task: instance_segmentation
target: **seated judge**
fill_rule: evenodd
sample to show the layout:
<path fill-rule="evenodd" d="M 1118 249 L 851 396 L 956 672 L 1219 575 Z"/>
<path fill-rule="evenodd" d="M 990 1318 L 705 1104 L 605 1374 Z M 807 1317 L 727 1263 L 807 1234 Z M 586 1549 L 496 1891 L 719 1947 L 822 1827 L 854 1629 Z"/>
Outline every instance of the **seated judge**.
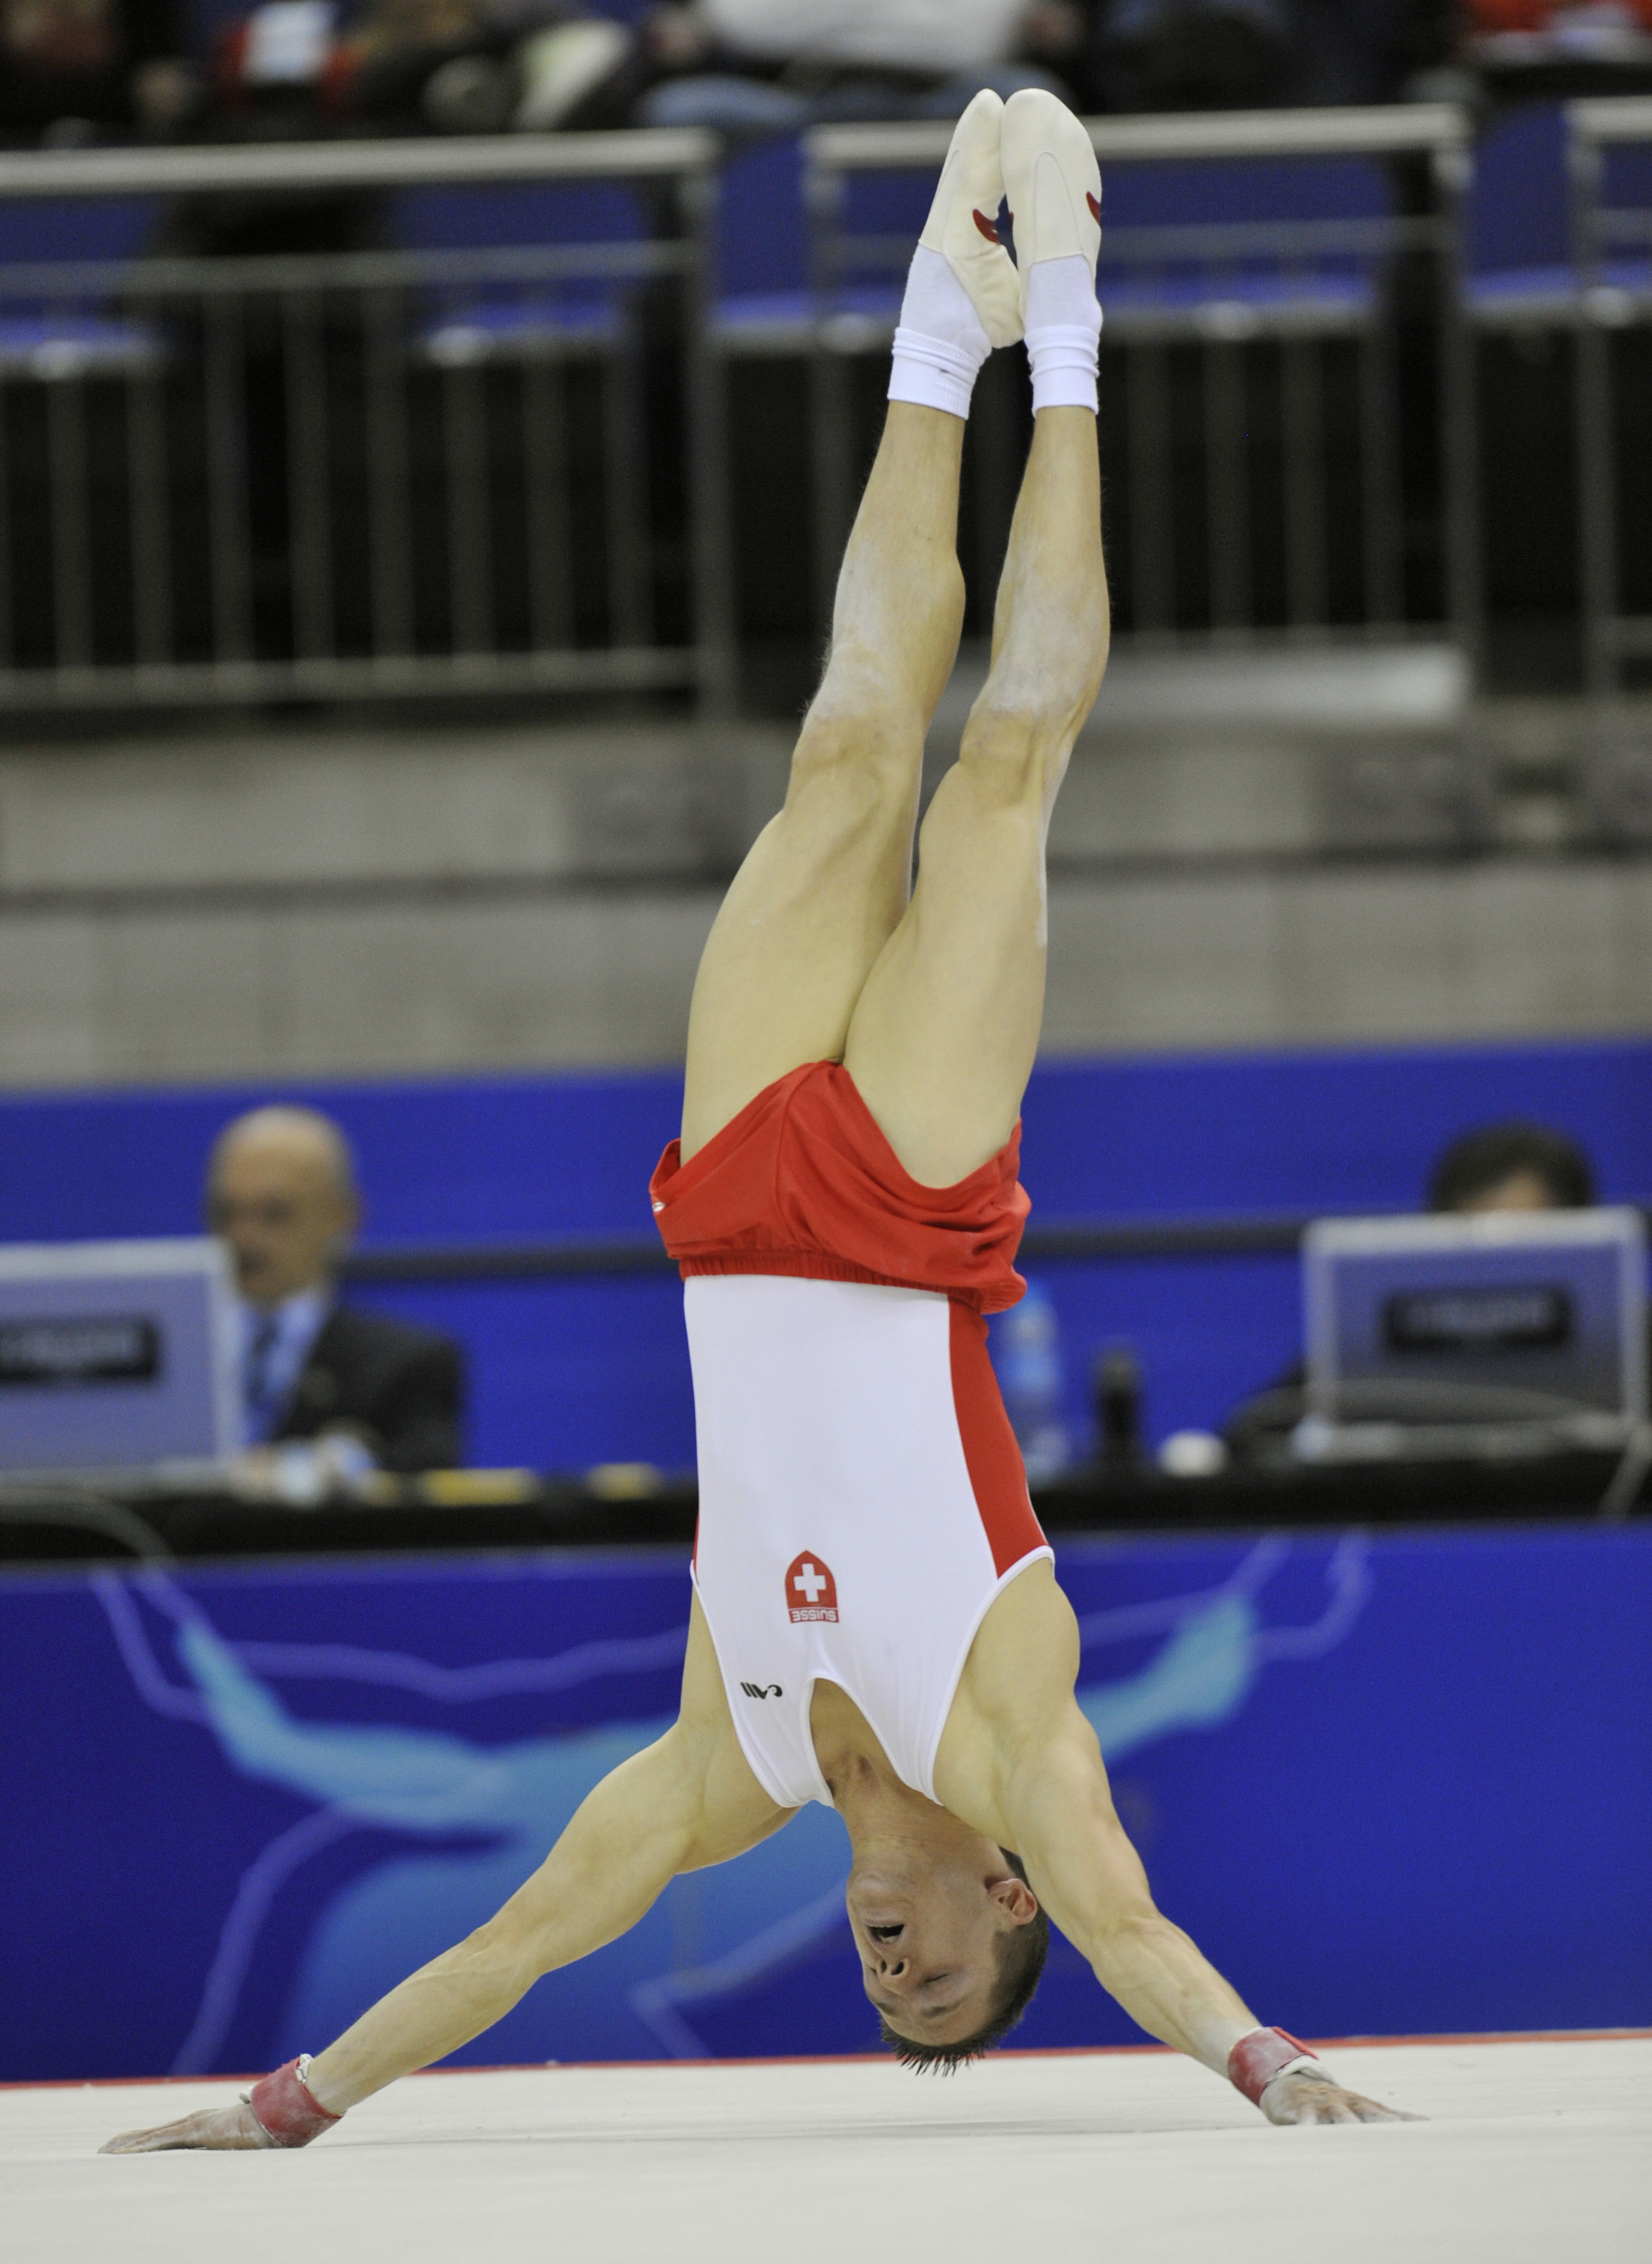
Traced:
<path fill-rule="evenodd" d="M 1436 1161 L 1429 1182 L 1428 1206 L 1433 1212 L 1465 1214 L 1593 1208 L 1597 1199 L 1591 1163 L 1580 1147 L 1567 1136 L 1531 1121 L 1517 1120 L 1472 1129 L 1451 1143 Z"/>
<path fill-rule="evenodd" d="M 229 1247 L 240 1302 L 244 1443 L 251 1455 L 290 1441 L 350 1440 L 382 1468 L 397 1473 L 455 1466 L 461 1459 L 462 1361 L 458 1346 L 440 1335 L 339 1303 L 335 1284 L 336 1270 L 359 1225 L 360 1208 L 351 1152 L 339 1127 L 317 1110 L 285 1106 L 261 1107 L 232 1121 L 217 1137 L 210 1159 L 207 1193 L 207 1226 Z"/>
<path fill-rule="evenodd" d="M 1597 1202 L 1594 1171 L 1585 1152 L 1566 1135 L 1532 1121 L 1513 1120 L 1472 1128 L 1450 1143 L 1437 1159 L 1428 1179 L 1427 1206 L 1431 1212 L 1460 1215 L 1590 1208 Z M 1267 1389 L 1241 1404 L 1227 1419 L 1222 1433 L 1231 1453 L 1240 1461 L 1274 1460 L 1284 1451 L 1290 1434 L 1307 1411 L 1306 1367 L 1298 1361 Z"/>

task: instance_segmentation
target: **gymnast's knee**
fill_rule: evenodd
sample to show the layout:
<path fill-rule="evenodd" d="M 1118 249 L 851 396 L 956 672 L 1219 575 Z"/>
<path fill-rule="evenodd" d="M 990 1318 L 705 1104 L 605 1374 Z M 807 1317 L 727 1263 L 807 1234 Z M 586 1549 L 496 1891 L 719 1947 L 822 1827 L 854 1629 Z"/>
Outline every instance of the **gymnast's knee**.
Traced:
<path fill-rule="evenodd" d="M 891 807 L 905 810 L 915 795 L 922 754 L 922 729 L 913 720 L 891 715 L 820 708 L 819 703 L 806 720 L 792 757 L 788 802 L 819 801 L 827 795 L 848 815 L 868 816 Z"/>
<path fill-rule="evenodd" d="M 1010 706 L 990 702 L 985 696 L 972 711 L 960 746 L 959 766 L 976 794 L 995 803 L 1048 805 L 1061 783 L 1076 733 L 1076 724 L 1070 713 L 1047 710 L 1037 703 Z"/>

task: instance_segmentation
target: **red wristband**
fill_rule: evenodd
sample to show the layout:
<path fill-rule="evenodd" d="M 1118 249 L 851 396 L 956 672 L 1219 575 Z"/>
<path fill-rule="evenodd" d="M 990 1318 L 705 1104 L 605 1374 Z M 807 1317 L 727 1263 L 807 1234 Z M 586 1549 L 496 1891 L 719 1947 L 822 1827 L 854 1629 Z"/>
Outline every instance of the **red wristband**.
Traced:
<path fill-rule="evenodd" d="M 305 2056 L 289 2062 L 256 2084 L 245 2099 L 257 2120 L 278 2148 L 300 2148 L 343 2118 L 320 2106 L 304 2079 L 309 2059 Z"/>
<path fill-rule="evenodd" d="M 1301 2058 L 1317 2058 L 1305 2045 L 1284 2031 L 1276 2028 L 1259 2028 L 1240 2039 L 1231 2050 L 1226 2068 L 1230 2081 L 1252 2104 L 1260 2105 L 1262 2094 L 1270 2081 L 1286 2066 Z"/>

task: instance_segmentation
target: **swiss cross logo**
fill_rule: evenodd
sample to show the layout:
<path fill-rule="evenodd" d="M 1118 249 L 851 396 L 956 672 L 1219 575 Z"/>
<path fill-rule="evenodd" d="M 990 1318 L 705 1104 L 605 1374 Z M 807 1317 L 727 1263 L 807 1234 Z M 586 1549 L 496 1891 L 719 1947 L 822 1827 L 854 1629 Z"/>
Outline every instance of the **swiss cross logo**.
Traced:
<path fill-rule="evenodd" d="M 791 1562 L 785 1575 L 786 1600 L 793 1623 L 838 1622 L 839 1616 L 835 1580 L 829 1568 L 817 1553 L 805 1550 Z"/>

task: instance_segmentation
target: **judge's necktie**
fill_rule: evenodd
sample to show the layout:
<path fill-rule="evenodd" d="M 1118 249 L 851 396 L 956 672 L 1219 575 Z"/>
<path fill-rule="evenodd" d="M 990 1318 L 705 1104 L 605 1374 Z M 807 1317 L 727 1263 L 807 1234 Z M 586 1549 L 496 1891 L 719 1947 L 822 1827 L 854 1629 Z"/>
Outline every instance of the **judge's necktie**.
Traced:
<path fill-rule="evenodd" d="M 266 1441 L 273 1432 L 280 1411 L 279 1401 L 273 1389 L 272 1366 L 280 1335 L 279 1317 L 273 1312 L 261 1314 L 253 1331 L 246 1353 L 243 1382 L 250 1440 L 254 1442 Z"/>

